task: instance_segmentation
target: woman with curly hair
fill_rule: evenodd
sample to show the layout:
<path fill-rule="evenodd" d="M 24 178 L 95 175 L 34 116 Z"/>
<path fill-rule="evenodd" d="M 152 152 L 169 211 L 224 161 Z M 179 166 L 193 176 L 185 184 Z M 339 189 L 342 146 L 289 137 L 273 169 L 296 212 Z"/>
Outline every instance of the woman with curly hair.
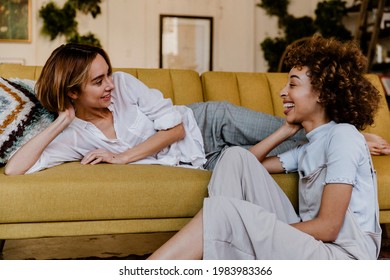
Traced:
<path fill-rule="evenodd" d="M 223 153 L 214 170 L 209 186 L 209 197 L 205 199 L 203 209 L 180 231 L 152 255 L 150 259 L 342 259 L 377 259 L 380 250 L 381 232 L 379 224 L 376 177 L 372 164 L 369 150 L 360 130 L 373 123 L 373 117 L 378 107 L 380 97 L 378 91 L 363 75 L 367 60 L 354 42 L 343 43 L 336 40 L 315 36 L 301 45 L 289 46 L 286 63 L 290 70 L 287 84 L 280 94 L 285 109 L 286 123 L 268 137 L 247 151 L 239 147 L 230 148 Z M 299 173 L 299 204 L 298 215 L 287 197 L 268 173 L 295 172 Z M 302 126 L 309 142 L 273 157 L 266 157 L 268 151 L 297 132 Z"/>

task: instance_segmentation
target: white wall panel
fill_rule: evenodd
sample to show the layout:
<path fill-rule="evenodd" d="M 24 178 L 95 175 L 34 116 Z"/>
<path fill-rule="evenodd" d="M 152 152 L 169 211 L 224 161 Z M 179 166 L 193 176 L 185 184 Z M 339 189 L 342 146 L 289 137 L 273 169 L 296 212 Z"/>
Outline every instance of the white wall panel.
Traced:
<path fill-rule="evenodd" d="M 258 0 L 103 0 L 101 5 L 102 13 L 95 20 L 89 15 L 78 15 L 79 30 L 80 34 L 92 32 L 99 38 L 103 46 L 109 54 L 115 67 L 134 67 L 155 68 L 159 67 L 159 14 L 171 14 L 197 16 L 212 16 L 214 20 L 213 69 L 217 71 L 266 71 L 267 66 L 262 56 L 259 44 L 267 36 L 277 36 L 277 28 L 276 19 L 266 16 L 263 10 L 255 6 Z M 43 65 L 50 54 L 55 48 L 64 42 L 64 38 L 58 38 L 52 41 L 40 34 L 42 22 L 38 15 L 39 8 L 48 2 L 47 0 L 32 0 L 32 43 L 0 43 L 0 58 L 9 59 L 23 59 L 27 65 Z M 290 11 L 300 15 L 313 13 L 318 0 L 292 0 Z M 56 0 L 59 6 L 62 6 L 65 0 Z"/>

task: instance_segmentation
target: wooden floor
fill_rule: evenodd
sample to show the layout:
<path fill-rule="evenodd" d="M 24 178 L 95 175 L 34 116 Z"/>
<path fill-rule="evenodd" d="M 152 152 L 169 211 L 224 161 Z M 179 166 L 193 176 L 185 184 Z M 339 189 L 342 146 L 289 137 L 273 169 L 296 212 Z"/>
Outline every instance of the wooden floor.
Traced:
<path fill-rule="evenodd" d="M 383 239 L 382 244 L 382 246 L 380 254 L 379 259 L 383 259 L 390 260 L 390 238 L 386 238 L 388 239 Z"/>
<path fill-rule="evenodd" d="M 115 259 L 136 260 L 140 260 L 144 259 L 173 235 L 173 233 L 159 233 L 161 234 L 114 235 L 78 237 L 52 238 L 47 238 L 20 240 L 10 240 L 6 241 L 2 257 L 6 260 L 41 260 L 54 259 L 67 260 L 71 259 L 82 260 L 86 259 L 93 260 Z M 382 244 L 382 248 L 379 259 L 385 259 L 390 260 L 390 238 L 384 238 Z"/>
<path fill-rule="evenodd" d="M 379 259 L 383 259 L 390 260 L 390 224 L 383 224 L 381 225 L 382 229 L 382 236 L 381 249 L 379 257 Z"/>
<path fill-rule="evenodd" d="M 15 240 L 6 240 L 2 257 L 5 260 L 23 260 L 72 259 L 144 259 L 169 239 L 174 233 L 160 233 L 156 234 L 136 234 L 108 235 L 77 237 L 64 237 Z"/>

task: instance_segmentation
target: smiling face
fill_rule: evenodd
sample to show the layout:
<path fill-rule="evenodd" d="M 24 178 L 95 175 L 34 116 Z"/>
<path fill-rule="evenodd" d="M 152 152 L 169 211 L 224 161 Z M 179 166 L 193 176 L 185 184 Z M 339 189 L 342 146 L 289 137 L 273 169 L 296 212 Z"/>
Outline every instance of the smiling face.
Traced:
<path fill-rule="evenodd" d="M 110 70 L 109 66 L 103 57 L 99 53 L 92 63 L 89 71 L 88 78 L 84 85 L 79 93 L 72 92 L 68 93 L 69 97 L 74 100 L 74 104 L 77 114 L 84 114 L 93 111 L 102 109 L 106 109 L 110 104 L 111 100 L 111 92 L 115 89 L 112 79 L 112 74 Z"/>
<path fill-rule="evenodd" d="M 286 116 L 286 121 L 290 123 L 298 123 L 302 125 L 307 132 L 311 131 L 312 129 L 329 121 L 324 108 L 319 101 L 319 92 L 314 91 L 311 84 L 311 80 L 308 74 L 309 69 L 307 67 L 297 68 L 293 67 L 289 74 L 288 82 L 285 87 L 281 90 L 280 95 L 283 101 L 284 113 Z"/>

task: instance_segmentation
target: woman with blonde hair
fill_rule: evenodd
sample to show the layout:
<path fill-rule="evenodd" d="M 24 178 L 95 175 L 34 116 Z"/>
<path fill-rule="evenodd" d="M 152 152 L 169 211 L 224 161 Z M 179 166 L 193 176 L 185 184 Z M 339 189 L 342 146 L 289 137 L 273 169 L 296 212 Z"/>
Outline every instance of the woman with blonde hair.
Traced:
<path fill-rule="evenodd" d="M 225 102 L 204 102 L 191 104 L 187 106 L 174 106 L 171 100 L 163 97 L 162 93 L 155 89 L 151 89 L 131 75 L 123 72 L 113 72 L 109 57 L 103 49 L 89 45 L 67 44 L 55 49 L 45 64 L 36 85 L 37 95 L 44 108 L 59 115 L 50 126 L 19 149 L 9 160 L 5 168 L 5 174 L 18 174 L 31 173 L 69 161 L 80 160 L 82 164 L 96 164 L 102 162 L 117 164 L 137 163 L 142 164 L 157 164 L 212 169 L 221 152 L 229 146 L 251 146 L 257 143 L 283 123 L 283 119 L 257 112 Z M 305 140 L 302 133 L 301 138 L 297 137 L 282 144 L 275 151 L 295 146 L 300 140 Z"/>

